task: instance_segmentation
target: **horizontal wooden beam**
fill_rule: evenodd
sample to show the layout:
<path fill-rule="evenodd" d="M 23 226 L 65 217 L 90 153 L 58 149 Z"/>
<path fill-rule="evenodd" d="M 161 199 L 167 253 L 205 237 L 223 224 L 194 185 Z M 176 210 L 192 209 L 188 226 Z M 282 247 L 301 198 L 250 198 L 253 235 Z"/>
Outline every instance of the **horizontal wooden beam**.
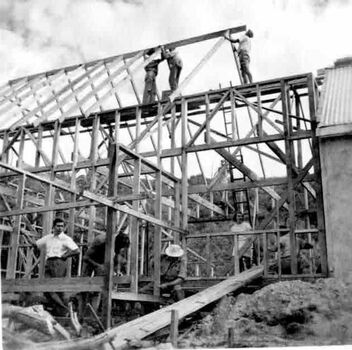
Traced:
<path fill-rule="evenodd" d="M 0 167 L 22 174 L 35 179 L 46 184 L 50 184 L 55 187 L 68 192 L 79 195 L 83 197 L 96 202 L 103 205 L 110 207 L 143 220 L 145 220 L 150 223 L 176 232 L 185 233 L 185 231 L 180 228 L 172 226 L 160 220 L 142 213 L 136 211 L 130 208 L 125 205 L 121 205 L 116 203 L 110 199 L 101 195 L 98 195 L 86 190 L 81 192 L 71 189 L 68 184 L 61 181 L 53 181 L 48 179 L 41 176 L 36 175 L 22 169 L 14 167 L 3 162 L 0 162 Z M 0 213 L 1 216 L 5 213 Z M 9 216 L 10 214 L 6 215 Z"/>
<path fill-rule="evenodd" d="M 189 186 L 188 191 L 189 194 L 197 193 L 199 194 L 212 192 L 217 191 L 229 191 L 246 189 L 253 188 L 260 188 L 266 186 L 276 186 L 283 185 L 287 184 L 287 177 L 281 177 L 279 178 L 271 178 L 260 180 L 254 182 L 250 181 L 240 181 L 232 183 L 231 182 L 225 183 L 220 183 L 210 188 L 206 185 L 193 185 Z M 307 175 L 304 181 L 314 181 L 316 176 L 311 175 Z"/>
<path fill-rule="evenodd" d="M 8 280 L 2 279 L 1 283 L 3 293 L 10 292 L 45 292 L 43 291 L 52 292 L 69 292 L 92 291 L 101 291 L 103 286 L 103 277 L 83 277 L 61 278 L 57 278 L 41 279 L 37 278 L 29 279 L 16 279 Z"/>
<path fill-rule="evenodd" d="M 266 233 L 269 234 L 276 234 L 279 232 L 287 232 L 289 231 L 288 227 L 283 229 L 268 229 L 258 230 L 242 231 L 237 233 L 237 235 L 251 236 L 252 235 L 258 235 Z M 226 231 L 224 232 L 212 232 L 195 234 L 187 235 L 186 238 L 187 239 L 203 238 L 210 237 L 233 236 L 235 233 L 230 231 Z M 296 234 L 301 234 L 316 233 L 320 232 L 316 229 L 312 228 L 313 229 L 305 229 L 295 230 L 294 233 Z"/>
<path fill-rule="evenodd" d="M 275 134 L 262 137 L 252 137 L 240 139 L 232 141 L 214 142 L 215 143 L 195 145 L 186 148 L 186 152 L 189 153 L 205 151 L 214 150 L 222 148 L 226 148 L 233 147 L 249 145 L 254 144 L 266 143 L 272 141 L 281 141 L 285 139 L 282 134 Z M 182 154 L 182 148 L 180 147 L 164 150 L 161 153 L 161 157 L 164 158 L 179 156 Z M 292 140 L 297 140 L 304 139 L 312 137 L 312 133 L 309 129 L 308 131 L 300 131 L 292 134 L 290 138 Z M 150 157 L 155 156 L 155 152 L 147 152 L 140 154 L 145 157 Z"/>
<path fill-rule="evenodd" d="M 165 301 L 163 298 L 156 296 L 148 294 L 137 293 L 127 292 L 119 292 L 113 291 L 112 294 L 112 299 L 115 300 L 123 300 L 132 301 L 147 302 L 160 303 L 164 303 Z"/>
<path fill-rule="evenodd" d="M 14 84 L 19 81 L 24 79 L 29 80 L 33 79 L 40 76 L 47 77 L 60 71 L 63 70 L 67 72 L 80 68 L 87 68 L 96 64 L 101 63 L 105 64 L 115 60 L 115 59 L 120 58 L 127 59 L 135 56 L 140 50 L 134 51 L 101 59 L 95 60 L 82 64 L 68 66 L 53 70 L 39 73 L 15 79 L 9 81 L 9 84 Z M 205 41 L 223 36 L 228 30 L 230 34 L 234 34 L 242 32 L 246 30 L 245 24 L 240 26 L 226 29 L 185 39 L 168 43 L 163 45 L 165 49 L 172 47 L 179 47 L 193 44 L 201 41 Z M 150 49 L 149 47 L 144 50 Z"/>

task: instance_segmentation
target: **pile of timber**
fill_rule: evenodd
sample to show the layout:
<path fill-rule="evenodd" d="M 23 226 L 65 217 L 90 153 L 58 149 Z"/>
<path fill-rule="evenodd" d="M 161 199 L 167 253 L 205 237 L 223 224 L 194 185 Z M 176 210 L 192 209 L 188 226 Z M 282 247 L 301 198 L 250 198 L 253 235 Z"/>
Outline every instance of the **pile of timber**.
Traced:
<path fill-rule="evenodd" d="M 29 307 L 22 307 L 4 303 L 6 304 L 2 304 L 2 320 L 3 342 L 7 344 L 6 348 L 11 349 L 35 349 L 38 341 L 43 342 L 50 342 L 54 340 L 64 339 L 69 340 L 72 338 L 69 332 L 59 324 L 49 312 L 45 311 L 42 305 L 36 305 Z"/>

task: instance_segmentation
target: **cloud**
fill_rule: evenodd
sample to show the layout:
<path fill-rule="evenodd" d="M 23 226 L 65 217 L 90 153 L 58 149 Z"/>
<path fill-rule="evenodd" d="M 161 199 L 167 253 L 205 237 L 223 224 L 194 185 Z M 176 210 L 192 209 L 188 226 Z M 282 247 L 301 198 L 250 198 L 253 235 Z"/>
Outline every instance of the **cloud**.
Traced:
<path fill-rule="evenodd" d="M 264 79 L 314 70 L 330 64 L 338 57 L 352 54 L 351 42 L 343 37 L 352 31 L 350 17 L 352 10 L 351 0 L 311 0 L 307 1 L 283 0 L 177 0 L 59 0 L 2 0 L 0 7 L 0 58 L 3 63 L 0 68 L 0 80 L 7 79 L 117 54 L 164 43 L 239 25 L 246 24 L 254 30 L 252 69 L 256 79 Z"/>
<path fill-rule="evenodd" d="M 262 80 L 306 72 L 314 72 L 318 69 L 332 64 L 335 59 L 352 54 L 352 42 L 349 38 L 352 28 L 351 16 L 352 12 L 352 4 L 350 0 L 309 0 L 305 1 L 287 0 L 102 0 L 1 0 L 0 5 L 0 82 L 39 72 L 158 45 L 244 24 L 253 29 L 255 34 L 252 47 L 251 68 L 255 80 Z M 225 45 L 215 55 L 213 59 L 201 72 L 201 79 L 195 79 L 185 93 L 217 88 L 221 82 L 222 86 L 228 86 L 229 82 L 238 83 L 231 51 L 229 45 Z M 181 81 L 201 59 L 214 43 L 205 43 L 179 49 L 185 62 Z M 159 90 L 167 89 L 167 67 L 165 63 L 160 69 L 158 80 Z M 143 71 L 136 78 L 139 91 L 143 85 Z"/>

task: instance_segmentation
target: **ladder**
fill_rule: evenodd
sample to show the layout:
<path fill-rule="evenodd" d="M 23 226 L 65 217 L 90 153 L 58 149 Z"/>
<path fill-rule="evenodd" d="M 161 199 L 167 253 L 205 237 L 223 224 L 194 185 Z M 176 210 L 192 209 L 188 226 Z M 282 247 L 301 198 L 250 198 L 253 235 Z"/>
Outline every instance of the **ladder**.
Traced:
<path fill-rule="evenodd" d="M 251 211 L 250 206 L 250 198 L 248 189 L 232 190 L 233 208 L 235 211 L 239 211 L 248 216 L 248 222 L 252 225 Z M 225 134 L 228 140 L 234 140 L 239 138 L 237 119 L 231 115 L 231 110 L 226 109 L 223 105 L 222 110 L 223 115 L 225 130 Z M 230 179 L 230 182 L 242 181 L 246 181 L 247 177 L 236 169 L 232 164 L 228 163 L 228 171 Z M 236 153 L 236 158 L 243 164 L 243 156 L 241 148 L 237 154 Z M 221 84 L 219 84 L 219 88 L 221 89 Z M 229 153 L 231 148 L 228 148 Z"/>

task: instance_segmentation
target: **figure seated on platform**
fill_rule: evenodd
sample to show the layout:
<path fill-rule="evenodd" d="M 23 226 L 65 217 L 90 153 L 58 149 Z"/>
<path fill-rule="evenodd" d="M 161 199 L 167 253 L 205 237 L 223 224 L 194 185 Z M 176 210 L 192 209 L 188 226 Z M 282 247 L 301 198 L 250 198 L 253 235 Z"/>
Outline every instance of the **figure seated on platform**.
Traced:
<path fill-rule="evenodd" d="M 170 244 L 161 255 L 160 266 L 160 294 L 170 293 L 172 298 L 177 301 L 184 299 L 184 292 L 182 289 L 182 284 L 186 277 L 187 269 L 186 258 L 184 250 L 180 246 L 176 244 Z M 140 289 L 139 293 L 152 293 L 153 291 L 154 282 L 152 282 Z"/>
<path fill-rule="evenodd" d="M 279 252 L 280 256 L 281 272 L 283 274 L 292 274 L 291 267 L 291 248 L 290 235 L 286 232 L 282 232 L 280 239 L 280 248 Z M 297 237 L 296 240 L 296 249 L 297 271 L 298 274 L 302 274 L 303 270 L 304 261 L 304 256 L 301 254 L 302 250 L 310 249 L 314 246 L 301 238 Z M 276 258 L 275 261 L 270 264 L 269 271 L 273 273 L 278 273 L 278 261 Z M 273 246 L 268 248 L 269 251 L 274 252 L 278 252 L 278 245 L 276 244 Z"/>
<path fill-rule="evenodd" d="M 92 275 L 97 276 L 102 276 L 106 273 L 104 264 L 106 236 L 104 233 L 96 237 L 88 248 L 83 258 L 82 276 L 87 276 L 92 277 Z M 129 247 L 130 241 L 128 236 L 124 233 L 120 233 L 115 237 L 114 250 L 114 265 L 119 275 L 122 274 L 123 264 L 126 261 L 123 256 L 124 251 Z M 82 305 L 79 307 L 81 315 L 83 315 L 83 309 L 89 301 L 96 312 L 100 306 L 101 293 L 97 292 L 89 293 L 82 293 Z"/>

